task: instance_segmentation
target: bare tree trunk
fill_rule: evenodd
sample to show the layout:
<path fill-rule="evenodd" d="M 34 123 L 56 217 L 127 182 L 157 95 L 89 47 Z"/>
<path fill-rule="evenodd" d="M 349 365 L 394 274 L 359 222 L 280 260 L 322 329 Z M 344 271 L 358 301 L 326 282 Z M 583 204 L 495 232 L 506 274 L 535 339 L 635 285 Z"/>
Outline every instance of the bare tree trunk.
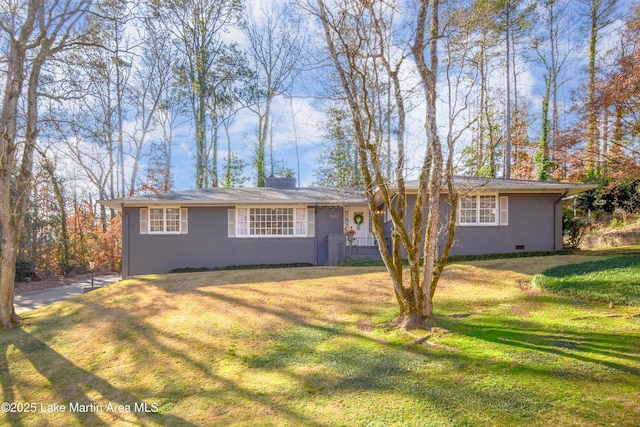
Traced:
<path fill-rule="evenodd" d="M 588 128 L 586 158 L 586 169 L 587 175 L 594 177 L 598 175 L 598 169 L 597 160 L 599 156 L 597 117 L 595 110 L 596 74 L 596 70 L 595 66 L 597 51 L 598 23 L 598 16 L 599 0 L 592 0 L 590 12 L 589 60 L 588 65 L 588 85 L 587 114 Z"/>
<path fill-rule="evenodd" d="M 21 162 L 18 175 L 13 179 L 15 191 L 11 196 L 11 172 L 6 174 L 8 179 L 4 180 L 5 172 L 0 180 L 4 192 L 8 193 L 6 197 L 2 197 L 9 202 L 0 209 L 0 218 L 3 232 L 2 237 L 2 255 L 0 279 L 0 322 L 3 328 L 9 328 L 16 325 L 19 319 L 15 312 L 13 305 L 13 298 L 17 253 L 19 246 L 20 233 L 23 227 L 31 185 L 34 153 L 38 134 L 37 119 L 37 88 L 41 68 L 45 57 L 40 56 L 33 61 L 27 89 L 27 121 Z M 3 144 L 9 142 L 3 140 Z"/>
<path fill-rule="evenodd" d="M 0 226 L 2 233 L 0 240 L 1 257 L 0 262 L 0 326 L 7 328 L 17 325 L 19 318 L 15 313 L 13 302 L 16 261 L 20 235 L 24 222 L 31 187 L 34 153 L 36 148 L 38 133 L 38 92 L 41 71 L 44 64 L 51 56 L 65 47 L 70 33 L 78 20 L 91 6 L 90 2 L 73 3 L 69 0 L 63 5 L 52 6 L 43 0 L 35 0 L 28 3 L 25 18 L 20 28 L 10 28 L 6 25 L 1 28 L 11 40 L 5 90 L 0 117 L 0 126 L 2 130 L 2 137 L 0 149 Z M 19 104 L 27 75 L 26 108 L 26 121 L 24 143 L 17 142 L 17 118 L 19 111 Z M 59 15 L 47 10 L 47 6 L 60 8 L 65 12 Z"/>
<path fill-rule="evenodd" d="M 266 146 L 266 140 L 269 127 L 269 110 L 270 102 L 267 102 L 267 112 L 259 116 L 258 125 L 258 138 L 256 150 L 256 157 L 255 161 L 257 180 L 257 187 L 263 187 L 267 184 L 265 180 L 266 174 L 265 168 Z"/>
<path fill-rule="evenodd" d="M 505 141 L 504 164 L 504 176 L 507 180 L 511 178 L 511 153 L 512 149 L 511 144 L 511 104 L 510 71 L 510 50 L 511 26 L 510 11 L 511 5 L 509 0 L 506 0 L 505 5 L 506 18 L 505 26 L 506 30 L 505 53 L 505 62 L 506 68 L 505 72 L 506 94 L 505 117 Z"/>
<path fill-rule="evenodd" d="M 412 49 L 424 91 L 426 111 L 425 116 L 425 130 L 428 148 L 424 162 L 430 169 L 423 168 L 419 191 L 428 197 L 428 208 L 427 227 L 423 252 L 424 262 L 422 276 L 422 297 L 418 307 L 422 323 L 435 324 L 435 318 L 432 299 L 437 283 L 435 268 L 439 255 L 438 240 L 440 228 L 440 190 L 442 186 L 443 161 L 441 144 L 437 130 L 436 113 L 436 79 L 438 67 L 437 41 L 439 34 L 439 0 L 433 0 L 431 7 L 431 25 L 428 43 L 425 43 L 426 22 L 428 13 L 428 0 L 422 0 L 418 15 L 418 21 L 415 41 Z M 427 48 L 431 54 L 428 66 L 423 54 Z M 409 319 L 410 322 L 417 319 Z"/>
<path fill-rule="evenodd" d="M 17 252 L 19 244 L 19 236 L 24 218 L 23 213 L 25 209 L 28 189 L 18 187 L 16 181 L 16 194 L 12 195 L 11 189 L 14 185 L 14 172 L 17 166 L 17 146 L 16 142 L 18 106 L 24 85 L 27 56 L 28 44 L 36 26 L 36 15 L 42 11 L 44 5 L 33 2 L 28 9 L 28 14 L 19 33 L 19 38 L 12 40 L 10 56 L 11 60 L 8 67 L 1 115 L 2 137 L 2 144 L 0 154 L 0 228 L 2 232 L 0 236 L 0 325 L 4 328 L 9 328 L 15 326 L 19 319 L 14 310 L 13 302 Z M 22 173 L 30 169 L 30 158 L 32 159 L 34 147 L 27 142 L 24 147 Z"/>
<path fill-rule="evenodd" d="M 329 9 L 325 0 L 316 0 L 318 8 L 314 12 L 322 21 L 328 48 L 340 80 L 351 113 L 361 175 L 373 224 L 373 229 L 383 261 L 388 271 L 399 308 L 399 315 L 393 324 L 401 328 L 427 328 L 433 326 L 436 320 L 433 310 L 433 296 L 454 236 L 448 236 L 442 258 L 438 242 L 441 233 L 440 200 L 444 182 L 453 191 L 452 167 L 443 174 L 443 153 L 436 123 L 436 79 L 438 66 L 439 12 L 439 1 L 421 0 L 416 27 L 405 32 L 416 35 L 411 49 L 421 81 L 419 88 L 423 93 L 426 107 L 424 122 L 427 145 L 424 154 L 412 222 L 406 224 L 407 195 L 404 180 L 404 101 L 400 86 L 400 66 L 403 62 L 390 54 L 386 44 L 393 41 L 395 4 L 384 2 L 363 2 L 333 3 Z M 392 89 L 383 87 L 384 81 L 391 82 L 394 93 L 393 98 L 398 115 L 397 129 L 398 157 L 394 179 L 389 179 L 384 158 L 388 153 L 381 141 L 378 127 L 385 111 L 379 108 L 380 91 Z M 391 220 L 393 227 L 390 244 L 384 233 L 382 219 L 376 213 L 379 203 L 383 204 Z M 445 229 L 451 233 L 456 222 L 451 222 Z M 405 269 L 402 265 L 403 255 L 410 265 Z M 395 69 L 390 66 L 392 56 L 397 65 Z M 401 45 L 406 46 L 413 40 L 405 40 Z M 429 55 L 428 65 L 424 56 L 426 50 Z M 386 73 L 389 79 L 379 78 Z M 450 217 L 455 218 L 455 207 Z M 424 226 L 425 214 L 428 223 Z"/>
<path fill-rule="evenodd" d="M 69 244 L 70 240 L 67 225 L 67 212 L 65 204 L 64 189 L 61 181 L 55 174 L 55 167 L 49 160 L 45 160 L 43 167 L 43 169 L 50 179 L 57 205 L 57 209 L 60 216 L 60 245 L 62 246 L 60 264 L 62 270 L 64 275 L 68 275 L 71 269 L 71 265 L 70 261 L 71 257 Z"/>

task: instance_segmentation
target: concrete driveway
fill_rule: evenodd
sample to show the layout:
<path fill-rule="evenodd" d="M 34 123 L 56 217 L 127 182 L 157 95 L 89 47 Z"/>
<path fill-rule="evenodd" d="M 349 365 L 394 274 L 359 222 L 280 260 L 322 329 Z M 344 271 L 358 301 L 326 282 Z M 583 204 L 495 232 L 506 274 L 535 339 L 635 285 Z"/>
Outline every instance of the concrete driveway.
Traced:
<path fill-rule="evenodd" d="M 60 286 L 42 290 L 32 291 L 14 295 L 14 303 L 16 314 L 22 313 L 42 307 L 60 301 L 72 298 L 83 294 L 83 287 L 91 287 L 91 279 L 80 280 L 70 285 Z M 122 280 L 122 277 L 118 275 L 110 275 L 106 276 L 98 276 L 94 277 L 94 286 L 106 286 Z"/>

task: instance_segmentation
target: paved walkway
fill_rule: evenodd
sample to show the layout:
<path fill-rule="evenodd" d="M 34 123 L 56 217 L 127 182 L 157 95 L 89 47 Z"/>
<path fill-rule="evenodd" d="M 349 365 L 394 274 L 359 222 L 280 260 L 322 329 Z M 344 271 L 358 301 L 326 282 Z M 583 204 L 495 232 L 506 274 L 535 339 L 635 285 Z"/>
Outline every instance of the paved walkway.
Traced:
<path fill-rule="evenodd" d="M 50 304 L 72 298 L 83 294 L 83 288 L 91 285 L 91 279 L 80 280 L 74 284 L 56 287 L 42 290 L 32 291 L 14 295 L 14 304 L 16 313 L 18 314 L 46 306 Z M 123 279 L 120 275 L 108 275 L 106 276 L 98 276 L 94 277 L 94 286 L 106 286 Z"/>

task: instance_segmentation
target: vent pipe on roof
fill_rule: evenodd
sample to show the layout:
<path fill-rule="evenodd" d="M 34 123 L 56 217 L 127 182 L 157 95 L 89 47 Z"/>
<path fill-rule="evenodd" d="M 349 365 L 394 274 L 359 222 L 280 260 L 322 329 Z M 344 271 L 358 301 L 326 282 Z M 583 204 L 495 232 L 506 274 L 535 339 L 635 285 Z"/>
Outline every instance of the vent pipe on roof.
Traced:
<path fill-rule="evenodd" d="M 279 189 L 296 189 L 296 177 L 265 177 L 265 186 L 267 187 Z"/>

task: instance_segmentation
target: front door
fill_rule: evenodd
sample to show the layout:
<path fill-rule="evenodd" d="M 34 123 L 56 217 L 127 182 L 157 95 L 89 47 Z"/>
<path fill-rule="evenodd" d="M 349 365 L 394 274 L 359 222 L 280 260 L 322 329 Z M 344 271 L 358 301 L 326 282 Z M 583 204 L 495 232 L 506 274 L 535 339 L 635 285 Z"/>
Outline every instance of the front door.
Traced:
<path fill-rule="evenodd" d="M 367 206 L 349 206 L 344 208 L 344 218 L 345 232 L 353 230 L 354 241 L 361 246 L 374 246 L 375 244 L 374 236 L 372 232 L 370 217 Z"/>

